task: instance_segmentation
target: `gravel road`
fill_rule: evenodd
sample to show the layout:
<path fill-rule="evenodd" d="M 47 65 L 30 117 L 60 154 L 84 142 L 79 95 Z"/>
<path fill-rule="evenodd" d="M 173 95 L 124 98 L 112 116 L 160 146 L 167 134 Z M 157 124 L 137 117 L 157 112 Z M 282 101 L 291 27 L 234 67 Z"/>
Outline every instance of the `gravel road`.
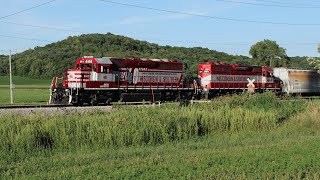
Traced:
<path fill-rule="evenodd" d="M 30 108 L 26 108 L 10 109 L 0 109 L 0 116 L 2 115 L 17 114 L 21 115 L 38 114 L 50 114 L 69 113 L 74 112 L 79 113 L 83 113 L 97 110 L 100 111 L 104 111 L 108 112 L 112 110 L 112 106 L 90 106 L 86 107 L 41 107 L 33 108 L 35 107 Z"/>

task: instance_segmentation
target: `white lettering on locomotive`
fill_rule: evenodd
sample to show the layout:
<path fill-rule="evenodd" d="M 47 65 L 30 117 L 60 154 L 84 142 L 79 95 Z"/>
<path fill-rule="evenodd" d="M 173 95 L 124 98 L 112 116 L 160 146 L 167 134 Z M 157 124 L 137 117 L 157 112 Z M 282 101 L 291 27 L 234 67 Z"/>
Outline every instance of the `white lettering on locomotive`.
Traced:
<path fill-rule="evenodd" d="M 83 64 L 91 64 L 92 62 L 92 60 L 80 60 L 80 63 Z"/>
<path fill-rule="evenodd" d="M 108 88 L 109 87 L 109 83 L 105 83 L 99 86 L 102 88 Z"/>

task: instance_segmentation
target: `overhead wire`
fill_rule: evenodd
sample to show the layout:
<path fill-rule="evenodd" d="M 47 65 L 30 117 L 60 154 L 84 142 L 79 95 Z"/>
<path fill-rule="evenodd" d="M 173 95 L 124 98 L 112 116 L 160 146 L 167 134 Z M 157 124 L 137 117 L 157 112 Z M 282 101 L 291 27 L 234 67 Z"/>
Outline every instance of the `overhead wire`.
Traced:
<path fill-rule="evenodd" d="M 285 2 L 280 1 L 268 0 L 258 0 L 258 2 L 262 1 L 260 2 L 265 2 L 279 4 L 296 5 L 299 6 L 320 6 L 320 5 L 312 4 L 305 4 L 299 3 Z"/>
<path fill-rule="evenodd" d="M 253 20 L 235 19 L 229 18 L 210 16 L 198 14 L 181 12 L 161 9 L 130 4 L 125 3 L 121 3 L 108 0 L 98 0 L 100 1 L 121 5 L 133 7 L 159 11 L 164 12 L 171 13 L 175 13 L 193 16 L 203 17 L 207 18 L 225 20 L 246 22 L 265 23 L 277 24 L 288 25 L 320 25 L 320 24 L 301 24 L 279 23 L 272 22 L 258 21 Z M 232 43 L 224 43 L 202 42 L 183 41 L 175 40 L 171 40 L 151 39 L 146 39 L 148 40 L 152 40 L 170 42 L 186 43 L 193 44 L 211 44 L 224 46 L 226 45 L 235 46 L 250 45 L 253 43 L 238 43 L 240 42 Z M 59 28 L 44 26 L 17 23 L 13 22 L 4 21 L 0 21 L 2 23 L 4 23 L 16 25 L 29 27 L 47 29 L 61 31 L 69 32 L 84 33 L 88 34 L 89 32 L 80 31 L 68 29 Z M 41 39 L 31 38 L 13 36 L 5 35 L 0 35 L 0 37 L 17 39 L 28 40 L 37 41 L 41 41 L 53 43 L 53 41 Z M 6 16 L 0 17 L 0 19 L 1 19 L 15 15 L 47 4 L 57 0 L 52 0 L 47 2 L 16 12 Z M 288 45 L 313 45 L 318 43 L 295 43 L 293 44 L 285 44 Z M 268 1 L 270 2 L 279 3 L 278 1 Z M 269 0 L 260 0 L 266 2 Z M 219 1 L 227 1 L 225 0 L 216 0 Z"/>
<path fill-rule="evenodd" d="M 9 50 L 6 50 L 0 49 L 0 52 L 9 52 Z"/>
<path fill-rule="evenodd" d="M 2 21 L 0 19 L 0 23 L 3 23 L 15 25 L 29 27 L 37 28 L 46 29 L 52 30 L 63 31 L 68 32 L 83 33 L 91 33 L 89 32 L 81 31 L 69 29 L 59 28 L 52 27 L 46 26 L 33 25 L 29 24 L 15 23 L 17 22 Z"/>
<path fill-rule="evenodd" d="M 197 44 L 210 44 L 214 45 L 231 46 L 233 45 L 238 46 L 250 45 L 253 43 L 243 42 L 222 42 L 224 43 L 208 42 L 191 41 L 179 40 L 175 40 L 161 39 L 153 38 L 137 37 L 140 39 L 144 39 L 148 41 L 152 40 L 155 41 L 169 42 L 178 43 Z M 74 32 L 84 34 L 89 34 L 93 32 L 74 30 L 70 29 L 58 28 L 46 26 L 42 26 L 29 24 L 24 24 L 12 22 L 4 21 L 0 21 L 0 23 L 5 23 L 14 25 L 21 26 L 36 28 L 54 30 L 59 31 L 70 32 Z M 288 43 L 284 45 L 305 45 L 318 44 L 314 42 L 308 42 L 306 43 Z M 4 35 L 0 35 L 0 36 L 8 38 L 13 37 L 11 38 L 20 39 L 18 38 L 23 39 L 32 40 L 35 38 L 24 38 L 13 36 Z M 48 42 L 52 42 L 54 41 L 44 40 Z M 38 41 L 39 41 L 39 39 L 35 39 Z"/>
<path fill-rule="evenodd" d="M 240 1 L 228 0 L 216 0 L 214 1 L 222 2 L 238 4 L 252 5 L 257 6 L 273 7 L 286 8 L 299 8 L 304 9 L 302 8 L 309 9 L 320 9 L 320 6 L 309 6 L 295 5 L 289 4 L 285 5 L 275 4 L 267 4 L 263 3 L 249 2 Z M 266 0 L 265 2 L 267 2 Z"/>
<path fill-rule="evenodd" d="M 27 11 L 43 6 L 53 2 L 57 0 L 51 0 L 40 4 L 27 8 L 13 13 L 0 17 L 0 19 L 2 19 L 10 17 Z M 42 39 L 31 38 L 21 37 L 5 35 L 0 35 L 0 37 L 6 38 L 19 39 L 35 41 L 43 41 L 53 43 L 53 41 L 46 40 Z M 20 25 L 28 26 L 32 27 L 32 25 L 27 25 L 21 24 L 10 22 L 0 21 L 3 23 L 13 24 Z M 0 50 L 0 51 L 4 52 L 8 52 L 11 50 Z M 58 30 L 58 28 L 52 28 L 50 29 L 54 29 Z M 18 49 L 15 50 L 18 51 Z M 36 27 L 35 25 L 34 27 Z"/>
<path fill-rule="evenodd" d="M 99 1 L 111 4 L 115 4 L 123 6 L 132 7 L 137 8 L 150 10 L 154 11 L 163 12 L 169 13 L 186 15 L 204 18 L 220 20 L 238 22 L 243 22 L 250 23 L 265 24 L 280 25 L 299 26 L 320 26 L 320 24 L 318 23 L 292 23 L 282 22 L 262 21 L 246 19 L 229 18 L 225 17 L 215 16 L 204 15 L 200 14 L 183 12 L 178 11 L 170 10 L 163 9 L 150 7 L 132 4 L 126 3 L 117 2 L 108 0 L 97 0 Z"/>
<path fill-rule="evenodd" d="M 2 19 L 16 15 L 30 10 L 33 9 L 40 7 L 53 2 L 57 0 L 52 0 L 32 7 L 22 10 L 19 11 L 5 16 L 0 17 L 0 19 Z"/>
<path fill-rule="evenodd" d="M 26 40 L 37 41 L 41 41 L 53 43 L 54 41 L 47 40 L 41 39 L 32 38 L 20 37 L 16 36 L 2 35 L 0 33 L 0 37 L 8 38 L 19 39 Z"/>

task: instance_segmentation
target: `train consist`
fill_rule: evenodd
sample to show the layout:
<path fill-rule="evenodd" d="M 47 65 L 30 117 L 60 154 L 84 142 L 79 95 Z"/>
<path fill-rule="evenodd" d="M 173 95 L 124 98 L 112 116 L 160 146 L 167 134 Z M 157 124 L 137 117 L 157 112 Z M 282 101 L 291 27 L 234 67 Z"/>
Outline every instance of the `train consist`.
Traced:
<path fill-rule="evenodd" d="M 54 77 L 51 85 L 50 104 L 71 104 L 75 105 L 90 104 L 94 105 L 103 104 L 108 104 L 112 102 L 116 102 L 149 101 L 153 102 L 160 101 L 173 101 L 189 99 L 211 98 L 223 94 L 246 91 L 248 89 L 253 92 L 260 92 L 268 90 L 279 92 L 293 93 L 293 91 L 287 91 L 288 87 L 295 76 L 290 76 L 282 81 L 284 70 L 274 70 L 265 66 L 252 66 L 211 62 L 202 63 L 198 65 L 198 79 L 194 79 L 188 80 L 183 78 L 183 64 L 175 60 L 157 59 L 142 59 L 138 57 L 126 58 L 120 58 L 106 57 L 98 58 L 90 56 L 86 56 L 78 59 L 73 68 L 66 71 L 62 78 Z M 320 84 L 320 77 L 312 73 L 307 73 L 306 77 L 313 76 L 312 83 Z M 292 73 L 288 69 L 288 73 Z"/>

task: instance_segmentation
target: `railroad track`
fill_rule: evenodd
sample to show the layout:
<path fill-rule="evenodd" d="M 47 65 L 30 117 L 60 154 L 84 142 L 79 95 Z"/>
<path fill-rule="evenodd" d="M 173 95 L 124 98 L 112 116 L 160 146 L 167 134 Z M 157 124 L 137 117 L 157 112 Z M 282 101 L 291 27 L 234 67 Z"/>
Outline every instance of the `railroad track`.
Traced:
<path fill-rule="evenodd" d="M 144 101 L 140 102 L 114 102 L 110 104 L 112 105 L 95 105 L 97 106 L 87 105 L 78 106 L 72 105 L 49 105 L 45 104 L 29 105 L 10 105 L 0 106 L 0 110 L 3 109 L 32 109 L 51 108 L 66 108 L 71 107 L 75 108 L 88 107 L 102 107 L 109 106 L 128 105 L 145 105 L 156 104 L 160 104 L 160 102 L 157 102 L 153 103 L 150 101 Z M 298 96 L 298 100 L 299 99 L 313 100 L 320 99 L 320 96 Z M 211 101 L 209 100 L 188 100 L 188 104 L 201 103 L 207 103 Z"/>
<path fill-rule="evenodd" d="M 13 115 L 11 114 L 20 115 L 38 114 L 49 115 L 54 115 L 64 113 L 82 113 L 96 111 L 96 110 L 108 112 L 112 110 L 112 106 L 78 106 L 80 107 L 69 105 L 12 105 L 10 106 L 0 106 L 0 115 Z"/>
<path fill-rule="evenodd" d="M 95 106 L 89 105 L 83 105 L 79 106 L 71 105 L 49 105 L 45 104 L 29 105 L 8 105 L 0 106 L 0 110 L 3 109 L 33 109 L 50 108 L 67 108 L 71 107 L 75 108 L 90 107 L 103 107 L 117 105 L 148 105 L 153 103 L 149 101 L 144 101 L 142 102 L 114 102 L 110 105 L 99 105 Z M 159 104 L 159 102 L 156 102 L 156 104 Z"/>
<path fill-rule="evenodd" d="M 320 99 L 320 96 L 302 96 L 298 98 L 311 100 L 316 99 Z"/>
<path fill-rule="evenodd" d="M 64 107 L 72 107 L 72 105 L 7 105 L 5 106 L 0 106 L 0 109 L 21 109 L 36 108 L 53 108 L 57 107 L 55 108 Z"/>
<path fill-rule="evenodd" d="M 91 112 L 97 110 L 108 112 L 112 110 L 112 106 L 133 105 L 149 105 L 153 103 L 149 101 L 145 101 L 143 102 L 116 102 L 111 104 L 113 105 L 100 105 L 96 106 L 88 105 L 79 106 L 67 105 L 47 105 L 43 104 L 33 105 L 12 105 L 0 106 L 0 115 L 15 114 L 25 115 L 37 113 L 42 114 L 49 115 L 53 115 L 61 113 L 66 113 L 75 112 L 80 113 Z"/>

